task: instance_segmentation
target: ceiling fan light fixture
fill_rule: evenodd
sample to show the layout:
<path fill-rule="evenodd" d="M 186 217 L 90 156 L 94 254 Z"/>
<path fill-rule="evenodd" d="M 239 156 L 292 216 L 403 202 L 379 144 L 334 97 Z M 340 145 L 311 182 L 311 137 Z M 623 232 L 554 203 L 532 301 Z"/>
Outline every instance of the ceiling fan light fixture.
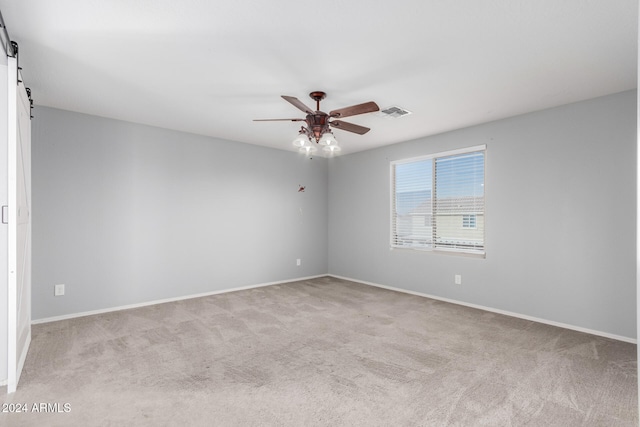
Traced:
<path fill-rule="evenodd" d="M 292 144 L 296 147 L 301 147 L 310 146 L 311 142 L 308 135 L 306 133 L 301 130 L 298 136 L 293 140 Z"/>
<path fill-rule="evenodd" d="M 326 131 L 322 136 L 319 141 L 319 144 L 325 146 L 335 146 L 337 145 L 337 141 L 331 131 Z"/>
<path fill-rule="evenodd" d="M 328 145 L 323 148 L 323 151 L 330 153 L 336 153 L 340 151 L 341 151 L 341 147 L 337 145 Z"/>
<path fill-rule="evenodd" d="M 317 151 L 317 149 L 315 146 L 311 145 L 307 145 L 300 147 L 299 150 L 302 153 L 309 154 L 313 153 Z"/>

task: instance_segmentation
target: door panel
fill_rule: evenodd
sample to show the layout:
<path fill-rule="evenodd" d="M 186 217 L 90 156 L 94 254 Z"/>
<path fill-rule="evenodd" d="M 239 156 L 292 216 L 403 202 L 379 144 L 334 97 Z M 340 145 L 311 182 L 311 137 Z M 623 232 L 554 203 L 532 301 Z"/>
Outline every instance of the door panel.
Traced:
<path fill-rule="evenodd" d="M 9 119 L 8 162 L 8 204 L 9 208 L 8 241 L 8 284 L 9 322 L 8 393 L 16 390 L 31 338 L 31 222 L 30 218 L 31 186 L 31 142 L 30 103 L 23 83 L 16 84 L 17 74 L 17 63 L 15 58 L 9 58 Z"/>

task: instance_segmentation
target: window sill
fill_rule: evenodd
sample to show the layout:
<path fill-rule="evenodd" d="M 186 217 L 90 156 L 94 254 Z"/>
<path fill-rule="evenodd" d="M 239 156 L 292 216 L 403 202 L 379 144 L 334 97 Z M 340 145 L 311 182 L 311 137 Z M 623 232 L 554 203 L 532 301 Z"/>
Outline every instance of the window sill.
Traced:
<path fill-rule="evenodd" d="M 396 251 L 394 250 L 405 251 L 412 251 L 430 253 L 445 255 L 449 255 L 473 258 L 486 259 L 486 252 L 477 252 L 457 250 L 451 250 L 439 248 L 431 248 L 409 247 L 403 247 L 391 246 L 389 250 Z"/>

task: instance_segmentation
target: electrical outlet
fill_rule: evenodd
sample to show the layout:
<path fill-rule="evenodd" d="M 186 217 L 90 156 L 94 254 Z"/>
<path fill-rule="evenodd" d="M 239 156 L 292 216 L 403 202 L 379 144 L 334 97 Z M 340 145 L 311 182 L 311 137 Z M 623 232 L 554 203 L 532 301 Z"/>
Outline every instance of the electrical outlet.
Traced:
<path fill-rule="evenodd" d="M 56 284 L 58 285 L 54 285 L 54 296 L 64 296 L 65 294 L 65 285 L 63 284 Z"/>
<path fill-rule="evenodd" d="M 462 283 L 462 279 L 461 275 L 457 274 L 454 277 L 454 281 L 456 285 L 461 285 Z"/>
<path fill-rule="evenodd" d="M 297 266 L 301 266 L 301 259 L 296 259 L 296 264 Z"/>

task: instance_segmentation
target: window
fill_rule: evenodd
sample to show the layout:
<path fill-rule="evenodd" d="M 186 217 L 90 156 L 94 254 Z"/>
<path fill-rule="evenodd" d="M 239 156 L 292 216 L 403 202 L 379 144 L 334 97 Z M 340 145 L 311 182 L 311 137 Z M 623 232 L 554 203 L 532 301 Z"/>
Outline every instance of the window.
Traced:
<path fill-rule="evenodd" d="M 462 227 L 465 228 L 476 228 L 476 223 L 477 215 L 475 214 L 466 214 L 462 216 Z"/>
<path fill-rule="evenodd" d="M 395 248 L 407 248 L 471 253 L 485 255 L 484 238 L 485 205 L 484 188 L 485 162 L 486 146 L 477 146 L 464 149 L 415 158 L 391 162 L 391 191 L 392 197 L 391 246 Z"/>

